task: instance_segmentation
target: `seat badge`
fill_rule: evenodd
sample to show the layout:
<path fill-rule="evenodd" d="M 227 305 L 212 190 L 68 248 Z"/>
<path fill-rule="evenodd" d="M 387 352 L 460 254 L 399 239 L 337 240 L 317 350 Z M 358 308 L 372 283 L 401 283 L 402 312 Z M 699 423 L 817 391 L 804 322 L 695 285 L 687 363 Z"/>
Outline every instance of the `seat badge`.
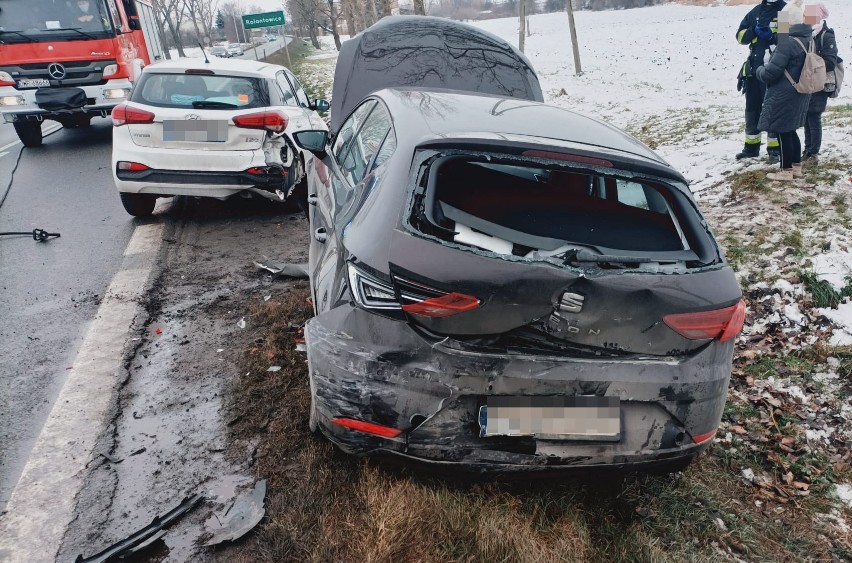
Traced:
<path fill-rule="evenodd" d="M 558 312 L 571 313 L 581 313 L 584 303 L 584 296 L 575 293 L 566 292 L 562 294 L 558 307 Z"/>

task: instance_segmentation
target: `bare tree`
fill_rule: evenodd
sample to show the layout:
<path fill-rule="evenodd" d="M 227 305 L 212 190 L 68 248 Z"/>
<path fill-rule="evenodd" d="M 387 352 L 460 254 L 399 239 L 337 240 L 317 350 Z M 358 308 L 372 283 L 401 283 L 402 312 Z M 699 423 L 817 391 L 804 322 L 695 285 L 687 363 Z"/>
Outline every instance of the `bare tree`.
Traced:
<path fill-rule="evenodd" d="M 178 57 L 185 57 L 180 29 L 184 19 L 183 6 L 182 0 L 155 0 L 154 5 L 160 20 L 164 22 L 168 28 L 173 43 L 178 52 Z"/>
<path fill-rule="evenodd" d="M 166 35 L 160 5 L 160 0 L 153 0 L 153 6 L 154 10 L 155 22 L 161 43 L 163 46 L 164 55 L 166 60 L 170 60 L 171 56 L 166 39 Z"/>
<path fill-rule="evenodd" d="M 413 3 L 415 15 L 426 15 L 425 9 L 424 0 L 413 0 Z"/>
<path fill-rule="evenodd" d="M 332 33 L 336 49 L 339 51 L 341 47 L 341 42 L 337 25 L 339 17 L 335 0 L 321 0 L 318 4 L 319 12 L 323 14 L 331 26 L 329 30 Z"/>
<path fill-rule="evenodd" d="M 229 42 L 244 42 L 245 38 L 242 29 L 241 17 L 244 12 L 239 2 L 235 0 L 228 0 L 219 6 L 219 11 L 222 12 L 225 22 L 224 30 L 226 37 Z"/>
<path fill-rule="evenodd" d="M 322 16 L 318 0 L 288 0 L 287 5 L 293 21 L 293 25 L 299 28 L 302 34 L 307 34 L 310 38 L 312 45 L 317 49 L 321 48 L 317 37 L 317 32 Z"/>
<path fill-rule="evenodd" d="M 525 42 L 526 28 L 525 30 L 526 22 L 526 10 L 527 4 L 526 0 L 520 0 L 519 7 L 519 49 L 523 54 L 525 46 Z"/>
<path fill-rule="evenodd" d="M 208 45 L 212 45 L 212 30 L 211 28 L 213 16 L 213 0 L 182 0 L 183 10 L 185 15 L 191 21 L 197 37 Z"/>

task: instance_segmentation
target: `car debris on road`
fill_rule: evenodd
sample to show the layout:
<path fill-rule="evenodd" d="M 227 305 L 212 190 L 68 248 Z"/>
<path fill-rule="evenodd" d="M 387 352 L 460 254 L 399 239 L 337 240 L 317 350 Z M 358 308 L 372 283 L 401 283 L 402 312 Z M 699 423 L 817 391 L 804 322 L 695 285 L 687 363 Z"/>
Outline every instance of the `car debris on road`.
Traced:
<path fill-rule="evenodd" d="M 207 521 L 206 526 L 209 530 L 215 522 L 219 525 L 210 531 L 211 537 L 205 541 L 204 545 L 209 547 L 238 540 L 254 528 L 263 518 L 265 514 L 265 502 L 267 487 L 267 480 L 259 480 L 251 491 L 237 498 L 220 517 L 215 512 Z"/>
<path fill-rule="evenodd" d="M 144 545 L 148 545 L 163 535 L 167 529 L 205 500 L 205 495 L 197 494 L 186 498 L 175 508 L 161 516 L 156 516 L 150 524 L 93 556 L 85 558 L 80 554 L 74 563 L 104 563 L 129 553 Z"/>

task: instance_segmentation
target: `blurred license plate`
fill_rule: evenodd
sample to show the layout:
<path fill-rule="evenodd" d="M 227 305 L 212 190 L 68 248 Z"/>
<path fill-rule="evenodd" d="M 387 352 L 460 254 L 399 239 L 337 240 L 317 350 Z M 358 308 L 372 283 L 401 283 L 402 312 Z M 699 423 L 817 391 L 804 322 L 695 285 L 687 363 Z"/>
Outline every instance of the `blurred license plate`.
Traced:
<path fill-rule="evenodd" d="M 228 140 L 228 122 L 224 120 L 163 120 L 163 141 L 217 142 L 224 142 Z"/>
<path fill-rule="evenodd" d="M 501 436 L 534 436 L 538 438 L 560 439 L 616 441 L 620 439 L 620 402 L 618 397 L 582 396 L 567 397 L 549 396 L 527 397 L 493 396 L 487 398 L 487 404 L 479 408 L 480 437 Z"/>
<path fill-rule="evenodd" d="M 48 79 L 22 79 L 18 81 L 18 87 L 21 88 L 47 87 L 49 87 L 50 83 Z"/>

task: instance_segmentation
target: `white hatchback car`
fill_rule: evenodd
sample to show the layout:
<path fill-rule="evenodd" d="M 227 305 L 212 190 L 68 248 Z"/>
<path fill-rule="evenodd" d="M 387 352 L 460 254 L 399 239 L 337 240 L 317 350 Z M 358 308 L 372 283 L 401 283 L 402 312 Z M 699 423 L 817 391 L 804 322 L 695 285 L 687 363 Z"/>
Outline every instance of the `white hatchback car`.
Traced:
<path fill-rule="evenodd" d="M 310 101 L 295 76 L 285 67 L 255 61 L 210 59 L 180 59 L 148 65 L 138 79 L 128 101 L 114 108 L 112 116 L 114 126 L 112 160 L 114 179 L 125 209 L 133 216 L 149 216 L 153 211 L 156 198 L 180 195 L 225 199 L 243 191 L 280 201 L 293 197 L 306 197 L 297 188 L 303 180 L 305 157 L 292 141 L 293 131 L 328 128 L 316 111 L 328 111 L 329 103 L 323 99 Z"/>

